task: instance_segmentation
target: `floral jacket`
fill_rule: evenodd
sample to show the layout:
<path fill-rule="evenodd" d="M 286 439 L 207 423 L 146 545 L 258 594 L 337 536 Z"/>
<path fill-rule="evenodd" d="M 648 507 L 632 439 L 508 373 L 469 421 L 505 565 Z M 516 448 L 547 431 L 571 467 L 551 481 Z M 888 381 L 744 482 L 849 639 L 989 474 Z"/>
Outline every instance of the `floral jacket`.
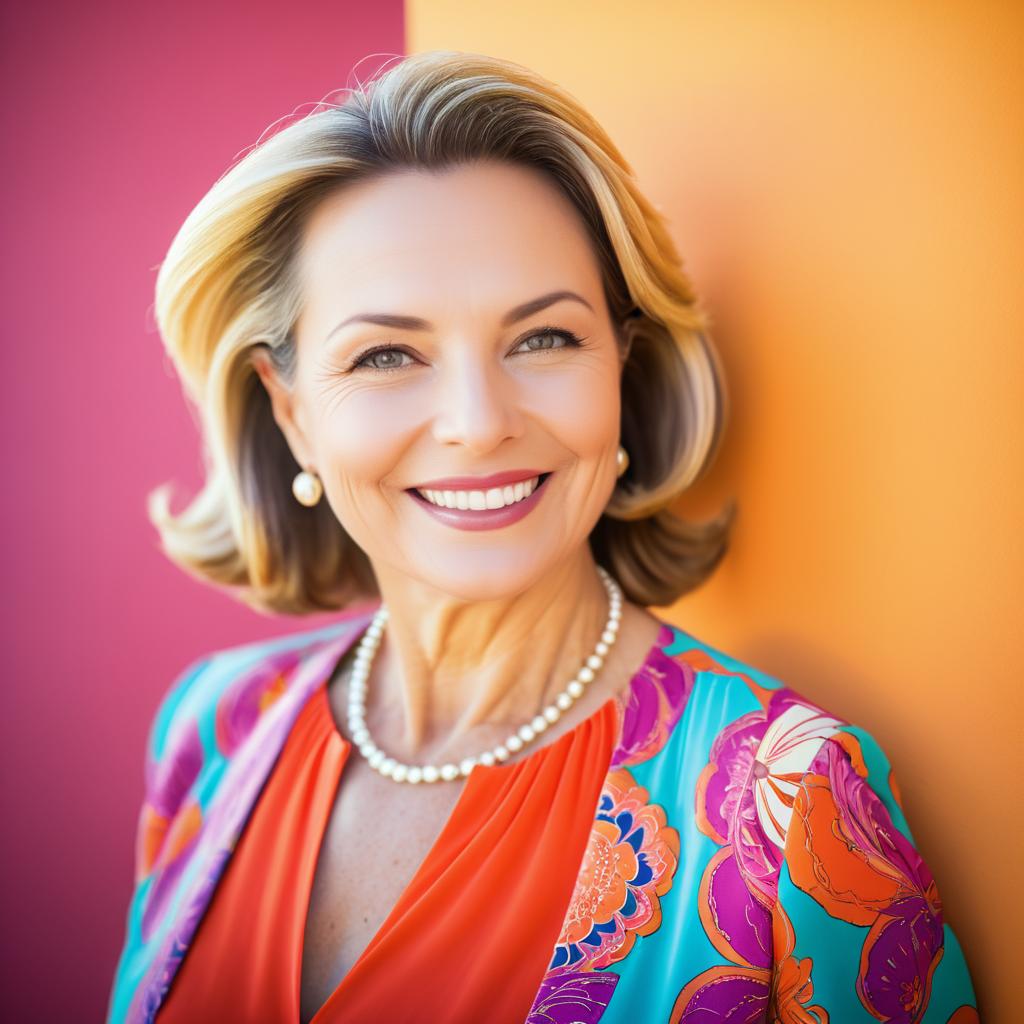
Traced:
<path fill-rule="evenodd" d="M 658 642 L 632 680 L 591 835 L 565 921 L 527 1022 L 622 1022 L 842 1024 L 974 1024 L 979 1018 L 968 968 L 928 867 L 914 846 L 890 762 L 867 730 L 842 721 L 777 680 L 664 622 Z M 368 625 L 375 607 L 347 614 L 330 626 L 215 652 L 192 663 L 169 687 L 151 727 L 136 845 L 136 877 L 107 1016 L 108 1024 L 140 1024 L 154 1019 L 270 770 L 305 702 Z"/>

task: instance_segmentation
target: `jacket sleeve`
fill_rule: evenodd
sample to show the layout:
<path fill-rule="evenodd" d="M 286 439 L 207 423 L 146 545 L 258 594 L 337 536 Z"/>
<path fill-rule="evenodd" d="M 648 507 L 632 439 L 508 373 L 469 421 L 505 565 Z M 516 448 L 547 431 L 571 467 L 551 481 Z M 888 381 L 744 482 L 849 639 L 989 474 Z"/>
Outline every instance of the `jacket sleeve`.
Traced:
<path fill-rule="evenodd" d="M 152 940 L 148 937 L 149 908 L 154 891 L 155 873 L 187 823 L 187 816 L 179 813 L 198 770 L 196 746 L 190 730 L 183 728 L 182 709 L 192 702 L 211 655 L 206 655 L 191 662 L 174 677 L 161 699 L 148 731 L 144 761 L 144 790 L 135 830 L 134 882 L 125 920 L 125 933 L 110 992 L 106 1019 L 109 1024 L 121 1024 L 126 1018 L 131 999 L 152 955 Z"/>
<path fill-rule="evenodd" d="M 206 655 L 194 660 L 176 675 L 161 700 L 148 730 L 144 763 L 144 795 L 137 819 L 135 841 L 135 883 L 139 883 L 150 873 L 165 844 L 169 830 L 201 766 L 202 750 L 194 729 L 187 733 L 178 727 L 182 708 L 188 705 L 211 658 Z"/>
<path fill-rule="evenodd" d="M 777 899 L 773 912 L 772 1014 L 768 1019 L 875 1024 L 879 1022 L 969 1024 L 978 1020 L 975 994 L 963 952 L 950 926 L 944 922 L 941 900 L 932 874 L 916 847 L 901 806 L 898 788 L 888 759 L 876 740 L 864 729 L 848 725 L 825 740 L 796 790 L 782 855 Z"/>

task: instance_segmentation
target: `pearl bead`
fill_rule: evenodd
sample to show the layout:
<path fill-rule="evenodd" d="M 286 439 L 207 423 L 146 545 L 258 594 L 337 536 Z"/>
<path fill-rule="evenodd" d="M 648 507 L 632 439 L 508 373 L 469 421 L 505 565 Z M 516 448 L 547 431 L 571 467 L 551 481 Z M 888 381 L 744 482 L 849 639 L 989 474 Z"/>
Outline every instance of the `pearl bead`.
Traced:
<path fill-rule="evenodd" d="M 447 763 L 441 767 L 440 772 L 442 779 L 450 782 L 459 776 L 459 767 L 452 763 Z"/>
<path fill-rule="evenodd" d="M 601 641 L 607 646 L 615 643 L 615 633 L 607 629 L 601 634 Z"/>
<path fill-rule="evenodd" d="M 423 767 L 422 776 L 424 782 L 431 783 L 436 782 L 440 776 L 440 770 L 435 765 L 428 765 Z"/>
<path fill-rule="evenodd" d="M 594 671 L 599 671 L 603 665 L 603 658 L 596 655 L 591 655 L 587 660 L 588 667 Z"/>
<path fill-rule="evenodd" d="M 609 645 L 602 639 L 596 646 L 595 649 L 596 653 L 603 658 L 609 653 Z"/>
<path fill-rule="evenodd" d="M 543 714 L 548 723 L 553 724 L 560 718 L 560 712 L 558 708 L 552 705 L 549 705 L 544 709 Z"/>
<path fill-rule="evenodd" d="M 510 752 L 517 752 L 523 747 L 523 741 L 518 734 L 513 734 L 507 738 L 504 744 Z"/>
<path fill-rule="evenodd" d="M 459 765 L 460 773 L 464 776 L 468 776 L 476 764 L 476 760 L 473 758 L 466 758 L 461 761 Z"/>
<path fill-rule="evenodd" d="M 374 769 L 378 769 L 385 758 L 383 752 L 378 749 L 369 755 L 367 760 Z"/>
<path fill-rule="evenodd" d="M 531 742 L 535 737 L 535 732 L 529 724 L 521 726 L 518 732 L 519 738 L 525 743 Z"/>
<path fill-rule="evenodd" d="M 567 691 L 573 698 L 579 698 L 584 691 L 584 687 L 578 680 L 574 680 L 567 686 Z"/>
<path fill-rule="evenodd" d="M 580 670 L 577 677 L 581 682 L 586 683 L 593 681 L 594 677 L 594 671 L 588 667 L 585 667 Z"/>
<path fill-rule="evenodd" d="M 377 748 L 375 744 L 370 740 L 368 739 L 362 743 L 357 745 L 360 752 L 364 757 L 368 758 Z"/>
<path fill-rule="evenodd" d="M 380 765 L 378 769 L 379 772 L 390 777 L 397 763 L 392 757 L 386 757 Z"/>
<path fill-rule="evenodd" d="M 370 735 L 368 731 L 365 727 L 359 727 L 353 731 L 352 738 L 355 745 L 361 748 L 364 743 L 370 739 Z"/>
<path fill-rule="evenodd" d="M 494 758 L 499 762 L 503 762 L 509 758 L 510 753 L 506 746 L 500 745 L 493 750 Z"/>
<path fill-rule="evenodd" d="M 539 734 L 545 730 L 548 727 L 549 723 L 543 714 L 538 714 L 530 723 L 532 729 L 534 730 L 535 734 Z"/>
<path fill-rule="evenodd" d="M 573 698 L 567 693 L 562 693 L 556 698 L 555 703 L 560 710 L 564 711 L 569 709 L 573 703 Z"/>
<path fill-rule="evenodd" d="M 406 776 L 406 781 L 412 784 L 417 784 L 422 780 L 423 774 L 422 768 L 418 766 L 410 766 Z"/>
<path fill-rule="evenodd" d="M 492 766 L 495 762 L 495 753 L 491 751 L 485 751 L 478 756 L 479 763 L 486 766 Z"/>
<path fill-rule="evenodd" d="M 391 776 L 395 781 L 401 782 L 407 780 L 408 766 L 399 762 L 392 771 Z"/>

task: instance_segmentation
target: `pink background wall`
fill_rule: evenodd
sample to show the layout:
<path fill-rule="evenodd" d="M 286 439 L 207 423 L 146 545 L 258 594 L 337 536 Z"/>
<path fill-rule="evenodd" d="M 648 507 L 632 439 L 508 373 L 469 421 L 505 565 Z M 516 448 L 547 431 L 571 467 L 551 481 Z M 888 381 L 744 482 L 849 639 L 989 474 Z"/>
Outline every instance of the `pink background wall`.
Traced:
<path fill-rule="evenodd" d="M 275 120 L 348 84 L 357 60 L 361 78 L 405 46 L 400 0 L 291 4 L 251 0 L 244 5 L 181 2 L 160 5 L 95 2 L 5 6 L 0 27 L 6 212 L 3 221 L 4 494 L 2 529 L 6 571 L 3 628 L 8 660 L 3 726 L 2 998 L 4 1020 L 89 1021 L 102 1019 L 122 935 L 132 876 L 132 840 L 141 795 L 145 735 L 161 694 L 187 661 L 204 651 L 296 628 L 292 620 L 268 620 L 184 576 L 161 555 L 143 509 L 146 492 L 167 478 L 181 483 L 177 508 L 201 479 L 196 433 L 156 333 L 151 310 L 156 269 L 182 219 L 223 170 Z"/>

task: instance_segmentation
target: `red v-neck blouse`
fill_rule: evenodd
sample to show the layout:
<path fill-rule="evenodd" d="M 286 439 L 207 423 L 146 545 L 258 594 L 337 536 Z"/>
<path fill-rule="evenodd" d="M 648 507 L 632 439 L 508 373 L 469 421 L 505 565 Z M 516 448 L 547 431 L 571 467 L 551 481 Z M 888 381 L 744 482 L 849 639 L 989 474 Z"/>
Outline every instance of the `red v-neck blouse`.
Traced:
<path fill-rule="evenodd" d="M 525 1021 L 551 959 L 577 880 L 622 719 L 621 698 L 612 697 L 569 732 L 517 762 L 478 767 L 460 784 L 465 787 L 433 847 L 374 938 L 315 1016 L 311 1024 L 377 1024 L 381 1021 Z M 158 1024 L 300 1024 L 300 989 L 303 937 L 316 861 L 337 789 L 353 747 L 335 728 L 324 682 L 312 695 L 298 717 L 241 836 L 156 1019 Z"/>

